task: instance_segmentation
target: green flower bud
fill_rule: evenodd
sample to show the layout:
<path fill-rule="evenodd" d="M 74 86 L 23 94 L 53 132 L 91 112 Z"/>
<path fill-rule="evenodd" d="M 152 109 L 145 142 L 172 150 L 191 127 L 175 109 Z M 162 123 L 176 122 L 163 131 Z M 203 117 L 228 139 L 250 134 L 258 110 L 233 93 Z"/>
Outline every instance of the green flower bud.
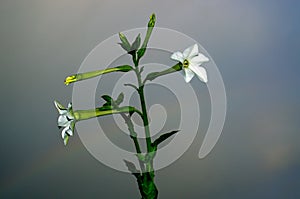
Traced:
<path fill-rule="evenodd" d="M 155 26 L 156 18 L 155 14 L 153 13 L 150 17 L 150 19 L 148 23 L 148 27 L 154 27 Z"/>

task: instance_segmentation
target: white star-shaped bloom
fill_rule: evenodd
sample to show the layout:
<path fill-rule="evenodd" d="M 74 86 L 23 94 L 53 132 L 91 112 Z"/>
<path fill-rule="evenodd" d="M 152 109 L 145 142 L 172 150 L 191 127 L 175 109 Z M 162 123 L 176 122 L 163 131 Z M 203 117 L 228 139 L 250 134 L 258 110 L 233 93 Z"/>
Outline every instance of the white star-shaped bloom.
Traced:
<path fill-rule="evenodd" d="M 66 108 L 56 101 L 54 101 L 55 106 L 57 109 L 59 114 L 58 121 L 58 127 L 63 129 L 61 133 L 62 138 L 63 138 L 65 146 L 68 142 L 69 136 L 72 136 L 73 134 L 75 123 L 75 119 L 73 114 L 72 105 L 71 103 L 68 104 L 68 108 Z"/>
<path fill-rule="evenodd" d="M 185 73 L 185 80 L 188 84 L 194 76 L 196 74 L 200 80 L 206 83 L 207 83 L 208 79 L 207 78 L 207 73 L 205 68 L 201 67 L 201 64 L 209 61 L 209 59 L 205 56 L 203 54 L 199 53 L 198 46 L 197 44 L 196 44 L 192 46 L 186 49 L 185 49 L 183 53 L 180 52 L 176 52 L 171 55 L 171 59 L 181 62 L 183 66 L 183 69 Z"/>

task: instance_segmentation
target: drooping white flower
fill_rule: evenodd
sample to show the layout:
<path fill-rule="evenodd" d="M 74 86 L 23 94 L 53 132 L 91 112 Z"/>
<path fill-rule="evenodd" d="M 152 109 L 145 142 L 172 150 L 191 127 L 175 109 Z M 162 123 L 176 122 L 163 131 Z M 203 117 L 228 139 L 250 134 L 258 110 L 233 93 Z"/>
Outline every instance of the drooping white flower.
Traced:
<path fill-rule="evenodd" d="M 205 56 L 203 54 L 199 53 L 198 46 L 199 45 L 195 44 L 194 45 L 186 49 L 185 49 L 183 53 L 179 52 L 176 52 L 171 55 L 171 59 L 181 62 L 183 66 L 183 69 L 185 73 L 185 80 L 188 84 L 194 76 L 194 74 L 196 74 L 200 80 L 206 83 L 207 83 L 208 79 L 207 78 L 207 73 L 205 68 L 201 67 L 201 64 L 210 60 Z"/>
<path fill-rule="evenodd" d="M 75 120 L 72 108 L 72 104 L 70 103 L 68 104 L 68 108 L 66 108 L 56 101 L 54 101 L 55 106 L 57 109 L 59 114 L 58 121 L 58 127 L 63 129 L 61 133 L 62 138 L 63 138 L 65 146 L 68 142 L 69 136 L 72 136 L 73 134 L 75 124 Z"/>

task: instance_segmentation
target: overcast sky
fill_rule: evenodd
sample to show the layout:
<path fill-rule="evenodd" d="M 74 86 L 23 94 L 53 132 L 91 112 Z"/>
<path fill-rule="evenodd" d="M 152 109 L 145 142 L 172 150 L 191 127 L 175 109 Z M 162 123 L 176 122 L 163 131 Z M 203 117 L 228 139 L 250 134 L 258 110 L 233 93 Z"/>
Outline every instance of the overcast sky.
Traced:
<path fill-rule="evenodd" d="M 180 159 L 168 167 L 157 172 L 156 179 L 160 198 L 216 199 L 221 198 L 266 199 L 299 198 L 300 174 L 299 116 L 300 106 L 299 78 L 300 18 L 300 2 L 277 0 L 279 1 L 195 0 L 180 1 L 176 0 L 125 0 L 121 1 L 111 0 L 87 0 L 83 1 L 59 0 L 1 0 L 0 5 L 0 36 L 1 96 L 0 101 L 2 106 L 0 144 L 0 198 L 139 198 L 138 188 L 134 178 L 129 174 L 114 170 L 102 164 L 87 151 L 75 132 L 67 147 L 63 145 L 57 125 L 57 113 L 52 102 L 55 98 L 65 104 L 72 100 L 72 87 L 67 87 L 62 83 L 65 77 L 76 72 L 88 53 L 98 44 L 112 35 L 125 30 L 145 26 L 151 13 L 157 13 L 157 26 L 172 29 L 184 33 L 199 42 L 213 58 L 219 69 L 226 87 L 228 108 L 226 121 L 221 138 L 211 153 L 200 161 L 198 154 L 204 135 L 207 118 L 204 117 L 197 136 L 190 148 Z M 207 88 L 196 79 L 190 83 L 195 87 L 200 86 L 197 95 L 203 97 L 202 106 L 206 108 Z M 149 90 L 153 98 L 161 96 Z"/>

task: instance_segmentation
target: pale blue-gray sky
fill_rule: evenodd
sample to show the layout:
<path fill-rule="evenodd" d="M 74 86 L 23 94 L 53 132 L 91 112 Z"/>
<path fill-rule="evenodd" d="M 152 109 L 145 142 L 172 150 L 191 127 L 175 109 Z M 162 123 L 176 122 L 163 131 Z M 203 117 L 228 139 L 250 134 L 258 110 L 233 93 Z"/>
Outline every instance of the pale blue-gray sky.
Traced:
<path fill-rule="evenodd" d="M 295 1 L 272 0 L 260 1 L 215 0 L 211 1 L 195 0 L 180 1 L 170 0 L 157 1 L 153 0 L 98 1 L 94 0 L 79 1 L 63 0 L 58 1 L 34 0 L 2 0 L 0 4 L 0 29 L 1 101 L 2 107 L 0 144 L 0 198 L 139 198 L 135 178 L 127 174 L 115 171 L 103 165 L 93 158 L 75 135 L 67 148 L 63 146 L 59 131 L 56 126 L 57 114 L 52 102 L 55 98 L 65 104 L 71 100 L 72 88 L 64 86 L 63 81 L 66 76 L 76 72 L 84 58 L 100 42 L 119 31 L 145 26 L 149 15 L 155 11 L 157 18 L 157 25 L 183 32 L 200 42 L 214 59 L 223 77 L 228 97 L 228 109 L 227 118 L 222 136 L 212 153 L 203 160 L 199 160 L 197 156 L 203 136 L 201 132 L 189 150 L 175 163 L 157 173 L 157 184 L 159 188 L 160 198 L 196 199 L 201 198 L 213 199 L 222 198 L 265 199 L 300 198 L 299 117 L 299 64 L 300 32 L 299 17 L 300 3 Z M 205 92 L 205 87 L 198 89 Z M 197 85 L 196 79 L 192 84 Z"/>

